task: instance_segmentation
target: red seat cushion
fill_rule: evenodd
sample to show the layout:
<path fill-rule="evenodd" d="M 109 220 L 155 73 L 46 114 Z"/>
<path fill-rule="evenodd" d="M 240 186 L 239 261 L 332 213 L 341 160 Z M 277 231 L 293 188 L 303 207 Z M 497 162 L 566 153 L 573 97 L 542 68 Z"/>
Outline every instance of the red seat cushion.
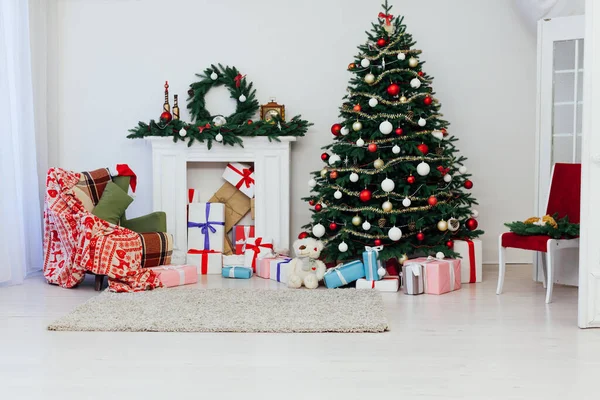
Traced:
<path fill-rule="evenodd" d="M 507 232 L 502 235 L 502 247 L 516 248 L 534 251 L 547 252 L 547 243 L 550 237 L 545 235 L 523 236 L 511 232 Z"/>

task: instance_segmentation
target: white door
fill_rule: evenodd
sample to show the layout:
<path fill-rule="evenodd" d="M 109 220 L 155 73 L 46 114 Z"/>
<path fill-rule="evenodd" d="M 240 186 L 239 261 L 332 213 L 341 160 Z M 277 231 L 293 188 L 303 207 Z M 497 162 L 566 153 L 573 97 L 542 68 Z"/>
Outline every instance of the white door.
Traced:
<path fill-rule="evenodd" d="M 598 50 L 600 46 L 600 2 L 592 0 L 586 0 L 586 40 L 585 47 L 587 55 L 585 65 L 584 116 L 582 147 L 582 186 L 581 209 L 580 267 L 578 324 L 581 328 L 600 327 L 600 232 L 598 228 L 600 221 L 600 209 L 598 201 L 600 197 L 600 114 L 597 110 L 600 106 L 600 54 Z"/>
<path fill-rule="evenodd" d="M 538 217 L 545 214 L 552 169 L 552 165 L 558 162 L 565 163 L 581 163 L 581 153 L 584 65 L 584 16 L 574 16 L 541 20 L 538 24 L 538 101 L 537 147 L 538 151 L 537 192 L 536 208 Z M 556 260 L 555 283 L 578 285 L 578 260 L 579 254 L 577 249 L 566 249 L 558 253 Z M 537 255 L 534 267 L 534 279 L 541 281 L 543 277 L 540 255 Z"/>

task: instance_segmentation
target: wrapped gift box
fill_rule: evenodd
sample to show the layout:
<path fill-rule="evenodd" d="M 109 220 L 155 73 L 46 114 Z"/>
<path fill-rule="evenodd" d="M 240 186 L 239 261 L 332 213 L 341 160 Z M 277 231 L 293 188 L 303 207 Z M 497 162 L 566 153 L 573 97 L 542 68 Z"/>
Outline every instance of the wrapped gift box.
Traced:
<path fill-rule="evenodd" d="M 228 267 L 223 267 L 222 272 L 222 276 L 226 278 L 243 279 L 247 279 L 251 278 L 253 273 L 252 269 L 244 266 L 226 266 Z"/>
<path fill-rule="evenodd" d="M 255 198 L 252 198 L 251 201 L 251 219 L 254 220 L 255 220 Z"/>
<path fill-rule="evenodd" d="M 227 165 L 222 176 L 228 182 L 234 186 L 243 193 L 250 199 L 254 197 L 255 183 L 253 169 L 248 165 L 240 163 L 231 163 Z"/>
<path fill-rule="evenodd" d="M 472 240 L 455 240 L 453 250 L 458 253 L 459 253 L 462 258 L 461 263 L 461 283 L 475 283 L 482 282 L 482 240 L 474 239 Z"/>
<path fill-rule="evenodd" d="M 421 264 L 411 260 L 402 265 L 402 272 L 404 287 L 404 293 L 411 295 L 418 295 L 424 293 L 424 266 Z"/>
<path fill-rule="evenodd" d="M 193 265 L 164 265 L 166 266 L 151 267 L 150 269 L 157 273 L 158 278 L 164 287 L 172 287 L 190 284 L 197 283 L 198 279 L 197 268 Z"/>
<path fill-rule="evenodd" d="M 244 266 L 245 259 L 245 255 L 223 255 L 222 260 L 223 266 Z"/>
<path fill-rule="evenodd" d="M 411 260 L 412 262 L 422 264 L 424 268 L 424 292 L 427 294 L 435 294 L 439 295 L 460 289 L 461 285 L 461 260 L 448 258 L 442 259 L 438 259 L 431 257 Z"/>
<path fill-rule="evenodd" d="M 356 281 L 356 289 L 375 289 L 384 292 L 398 292 L 400 284 L 400 280 L 399 276 L 386 276 L 379 280 L 375 281 L 361 278 Z"/>
<path fill-rule="evenodd" d="M 238 190 L 232 185 L 226 181 L 213 195 L 209 200 L 209 202 L 216 203 L 223 203 L 225 206 L 225 233 L 230 232 L 237 223 L 250 211 L 250 199 Z M 224 246 L 223 253 L 227 255 L 233 254 L 234 248 L 227 235 L 224 237 Z"/>
<path fill-rule="evenodd" d="M 383 246 L 379 246 L 375 247 L 365 246 L 365 250 L 363 253 L 363 262 L 365 270 L 365 279 L 367 280 L 376 281 L 381 279 L 378 273 L 378 268 L 382 267 L 381 263 L 378 259 L 378 252 L 383 250 Z"/>
<path fill-rule="evenodd" d="M 224 239 L 225 231 L 224 224 L 225 205 L 218 203 L 212 203 L 193 203 L 189 204 L 188 231 L 188 250 L 194 249 L 199 250 L 214 250 L 222 252 L 224 248 Z"/>
<path fill-rule="evenodd" d="M 196 266 L 198 275 L 217 274 L 221 274 L 222 262 L 222 253 L 212 250 L 199 250 L 193 249 L 188 251 L 187 256 L 187 264 Z"/>
<path fill-rule="evenodd" d="M 288 279 L 291 258 L 287 257 L 279 257 L 275 259 L 271 259 L 270 264 L 270 279 L 283 283 L 287 283 Z"/>
<path fill-rule="evenodd" d="M 337 266 L 328 270 L 327 271 L 324 276 L 324 281 L 327 288 L 335 288 L 346 285 L 359 279 L 364 278 L 365 274 L 363 262 L 358 260 Z"/>
<path fill-rule="evenodd" d="M 244 265 L 251 268 L 255 273 L 258 259 L 273 254 L 273 247 L 272 240 L 268 240 L 258 237 L 260 238 L 252 238 L 247 241 L 246 245 L 245 256 L 245 260 Z"/>
<path fill-rule="evenodd" d="M 235 254 L 244 254 L 245 250 L 245 246 L 248 239 L 255 237 L 255 227 L 252 225 L 235 225 L 233 228 L 233 242 L 235 246 Z"/>
<path fill-rule="evenodd" d="M 287 263 L 289 262 L 290 258 L 277 255 L 268 255 L 264 257 L 260 257 L 257 261 L 257 266 L 256 275 L 262 278 L 269 279 L 277 280 L 277 274 L 278 272 L 277 267 L 278 263 L 284 262 Z M 271 276 L 272 267 L 273 263 L 275 266 L 275 276 L 273 279 Z M 279 276 L 281 279 L 281 271 L 279 271 Z M 287 282 L 287 274 L 285 277 L 285 282 Z"/>

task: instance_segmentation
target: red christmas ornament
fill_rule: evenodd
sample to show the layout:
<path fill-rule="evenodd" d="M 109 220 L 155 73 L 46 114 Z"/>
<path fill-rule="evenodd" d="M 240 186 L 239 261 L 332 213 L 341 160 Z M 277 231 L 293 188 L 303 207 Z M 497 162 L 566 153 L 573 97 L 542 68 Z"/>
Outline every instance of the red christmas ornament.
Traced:
<path fill-rule="evenodd" d="M 360 112 L 361 111 L 361 107 L 360 104 L 357 104 L 353 106 L 353 110 L 357 112 Z"/>
<path fill-rule="evenodd" d="M 423 241 L 425 239 L 425 235 L 421 232 L 417 233 L 416 237 L 418 241 Z"/>
<path fill-rule="evenodd" d="M 465 224 L 468 229 L 472 231 L 478 228 L 478 224 L 477 220 L 473 218 L 469 218 L 466 222 Z"/>
<path fill-rule="evenodd" d="M 382 245 L 382 241 L 379 239 L 375 239 L 374 241 L 374 245 L 376 246 L 380 246 Z"/>
<path fill-rule="evenodd" d="M 348 70 L 354 69 L 356 66 L 356 64 L 354 63 L 350 63 L 348 66 Z"/>
<path fill-rule="evenodd" d="M 166 122 L 170 122 L 172 119 L 172 114 L 169 112 L 167 111 L 165 111 L 160 115 L 160 119 Z"/>
<path fill-rule="evenodd" d="M 473 182 L 470 180 L 466 180 L 464 183 L 464 187 L 467 189 L 472 189 L 473 185 Z"/>
<path fill-rule="evenodd" d="M 335 222 L 331 222 L 329 226 L 330 230 L 334 231 L 337 230 L 338 227 L 336 223 Z"/>
<path fill-rule="evenodd" d="M 249 125 L 253 123 L 253 121 L 252 120 L 248 120 L 247 123 Z"/>
<path fill-rule="evenodd" d="M 420 77 L 424 76 L 424 75 L 423 71 L 419 71 L 418 74 Z"/>
<path fill-rule="evenodd" d="M 432 98 L 430 96 L 426 96 L 423 101 L 425 105 L 429 105 L 428 106 L 432 104 Z"/>
<path fill-rule="evenodd" d="M 306 232 L 302 232 L 298 235 L 298 239 L 304 239 L 308 237 L 310 235 Z"/>
<path fill-rule="evenodd" d="M 453 249 L 454 245 L 454 244 L 453 240 L 449 240 L 446 242 L 446 246 L 450 249 Z"/>
<path fill-rule="evenodd" d="M 447 136 L 448 133 L 446 129 L 444 128 L 442 129 L 441 130 L 442 134 L 445 136 Z"/>
<path fill-rule="evenodd" d="M 330 155 L 327 153 L 322 153 L 321 155 L 321 159 L 326 162 L 327 162 L 328 158 L 329 160 Z"/>
<path fill-rule="evenodd" d="M 411 184 L 411 185 L 415 183 L 416 179 L 414 176 L 410 175 L 407 179 L 407 183 Z"/>
<path fill-rule="evenodd" d="M 310 206 L 314 206 L 316 202 L 314 201 L 316 200 L 312 199 L 308 201 L 308 202 Z"/>
<path fill-rule="evenodd" d="M 322 205 L 320 204 L 316 204 L 315 206 L 315 210 L 316 212 L 320 212 L 322 209 Z"/>
<path fill-rule="evenodd" d="M 337 179 L 338 177 L 338 172 L 336 171 L 331 171 L 330 174 L 330 179 Z"/>
<path fill-rule="evenodd" d="M 369 152 L 372 152 L 373 153 L 377 151 L 377 144 L 373 143 L 370 143 L 367 148 Z"/>
<path fill-rule="evenodd" d="M 379 38 L 377 41 L 377 46 L 382 47 L 384 47 L 387 43 L 386 39 L 382 38 Z"/>
<path fill-rule="evenodd" d="M 424 155 L 428 154 L 429 150 L 428 146 L 425 144 L 423 143 L 419 145 L 418 144 L 417 149 Z"/>
<path fill-rule="evenodd" d="M 332 125 L 331 130 L 332 134 L 336 136 L 339 136 L 342 128 L 342 125 L 338 123 Z"/>
<path fill-rule="evenodd" d="M 401 136 L 403 133 L 403 129 L 399 127 L 395 129 L 395 134 L 399 136 Z"/>
<path fill-rule="evenodd" d="M 391 96 L 397 96 L 400 92 L 400 88 L 398 84 L 394 83 L 391 83 L 387 88 L 387 93 Z"/>
<path fill-rule="evenodd" d="M 370 190 L 366 189 L 365 189 L 360 192 L 359 197 L 362 202 L 366 202 L 370 201 L 372 197 L 372 193 Z"/>
<path fill-rule="evenodd" d="M 429 197 L 428 200 L 427 199 L 429 205 L 433 207 L 434 206 L 436 205 L 438 201 L 436 197 L 432 195 L 432 196 Z"/>

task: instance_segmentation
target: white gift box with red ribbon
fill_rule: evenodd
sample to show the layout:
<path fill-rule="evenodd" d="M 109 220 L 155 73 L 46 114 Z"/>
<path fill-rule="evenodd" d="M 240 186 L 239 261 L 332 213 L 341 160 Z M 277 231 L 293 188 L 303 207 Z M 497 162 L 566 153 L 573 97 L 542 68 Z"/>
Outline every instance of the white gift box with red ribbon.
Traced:
<path fill-rule="evenodd" d="M 461 283 L 475 283 L 482 282 L 482 240 L 474 239 L 472 240 L 455 240 L 453 250 L 457 253 L 459 253 L 462 258 L 461 273 Z"/>
<path fill-rule="evenodd" d="M 396 292 L 399 290 L 400 282 L 399 276 L 385 276 L 379 280 L 369 280 L 361 278 L 356 281 L 356 289 L 374 289 L 383 292 Z"/>
<path fill-rule="evenodd" d="M 259 258 L 263 258 L 267 256 L 272 255 L 274 250 L 272 240 L 268 240 L 261 237 L 257 238 L 249 238 L 246 243 L 246 248 L 244 256 L 245 257 L 244 266 L 251 268 L 255 273 L 257 264 Z"/>
<path fill-rule="evenodd" d="M 253 168 L 248 165 L 240 163 L 230 163 L 226 167 L 222 177 L 251 199 L 254 197 L 255 186 L 254 173 Z"/>

